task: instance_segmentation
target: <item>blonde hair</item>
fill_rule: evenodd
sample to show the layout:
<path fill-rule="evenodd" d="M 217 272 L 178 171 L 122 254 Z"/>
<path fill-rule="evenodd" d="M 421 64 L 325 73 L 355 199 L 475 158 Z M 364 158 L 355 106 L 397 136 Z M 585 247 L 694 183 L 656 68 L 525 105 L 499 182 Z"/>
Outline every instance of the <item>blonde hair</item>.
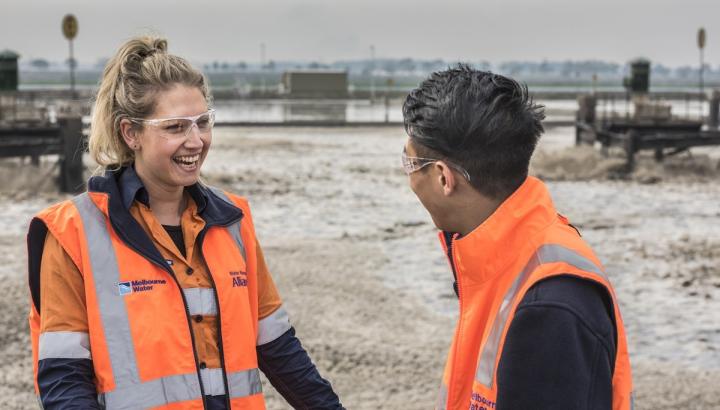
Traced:
<path fill-rule="evenodd" d="M 121 120 L 128 118 L 145 118 L 155 110 L 157 94 L 177 84 L 198 88 L 209 103 L 210 99 L 208 83 L 203 74 L 192 66 L 184 59 L 167 53 L 167 41 L 162 38 L 146 36 L 132 39 L 123 44 L 105 67 L 96 98 L 92 118 L 88 145 L 91 156 L 101 169 L 116 168 L 130 164 L 134 161 L 134 153 L 123 140 L 120 129 Z"/>

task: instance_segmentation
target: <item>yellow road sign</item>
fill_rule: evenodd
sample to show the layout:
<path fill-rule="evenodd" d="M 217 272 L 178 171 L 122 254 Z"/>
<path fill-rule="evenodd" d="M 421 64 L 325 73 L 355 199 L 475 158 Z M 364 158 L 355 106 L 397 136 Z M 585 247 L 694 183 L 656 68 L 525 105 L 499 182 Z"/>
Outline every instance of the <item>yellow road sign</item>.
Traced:
<path fill-rule="evenodd" d="M 77 34 L 78 30 L 78 24 L 77 20 L 74 15 L 68 13 L 63 19 L 62 24 L 62 28 L 64 36 L 69 40 L 74 39 Z"/>

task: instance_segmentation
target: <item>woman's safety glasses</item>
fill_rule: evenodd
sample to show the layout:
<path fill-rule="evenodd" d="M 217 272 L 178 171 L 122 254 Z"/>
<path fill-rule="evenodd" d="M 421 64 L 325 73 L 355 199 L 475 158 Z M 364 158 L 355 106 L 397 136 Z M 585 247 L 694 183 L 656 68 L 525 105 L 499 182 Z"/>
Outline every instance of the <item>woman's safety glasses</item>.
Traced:
<path fill-rule="evenodd" d="M 402 157 L 402 164 L 406 174 L 408 175 L 421 169 L 428 165 L 433 164 L 441 159 L 424 158 L 420 157 L 411 157 L 407 156 L 406 148 L 403 148 Z M 470 181 L 470 176 L 468 172 L 463 168 L 459 166 L 448 161 L 443 160 L 449 166 L 459 172 L 465 177 L 468 182 Z"/>
<path fill-rule="evenodd" d="M 195 116 L 152 119 L 130 118 L 130 121 L 140 124 L 148 125 L 154 127 L 159 131 L 161 135 L 169 139 L 183 139 L 188 137 L 191 129 L 195 126 L 200 134 L 206 135 L 211 133 L 215 119 L 215 110 L 211 109 L 206 112 Z"/>

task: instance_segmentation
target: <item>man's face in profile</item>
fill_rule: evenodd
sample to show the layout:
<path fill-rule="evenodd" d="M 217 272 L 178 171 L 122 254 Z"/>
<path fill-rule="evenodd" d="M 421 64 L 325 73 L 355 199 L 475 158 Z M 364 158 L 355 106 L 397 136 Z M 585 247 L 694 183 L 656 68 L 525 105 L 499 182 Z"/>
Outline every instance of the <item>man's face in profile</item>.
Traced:
<path fill-rule="evenodd" d="M 429 163 L 421 168 L 408 172 L 408 179 L 410 187 L 422 204 L 430 214 L 431 218 L 438 229 L 443 229 L 441 221 L 444 213 L 440 204 L 443 197 L 441 186 L 439 183 L 434 183 L 439 176 L 437 171 L 433 169 L 434 163 Z M 411 138 L 407 139 L 404 149 L 409 161 L 416 161 L 412 158 L 422 157 L 417 152 Z"/>

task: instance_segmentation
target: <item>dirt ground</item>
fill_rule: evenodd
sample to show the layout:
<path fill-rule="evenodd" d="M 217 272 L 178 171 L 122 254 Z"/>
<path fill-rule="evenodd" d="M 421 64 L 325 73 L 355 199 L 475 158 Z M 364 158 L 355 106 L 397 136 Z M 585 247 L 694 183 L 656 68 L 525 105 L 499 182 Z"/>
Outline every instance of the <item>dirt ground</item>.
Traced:
<path fill-rule="evenodd" d="M 432 409 L 456 316 L 457 305 L 451 290 L 451 277 L 430 220 L 407 186 L 398 161 L 404 138 L 401 130 L 385 128 L 273 128 L 241 129 L 218 129 L 204 171 L 206 181 L 249 197 L 256 225 L 270 268 L 302 342 L 348 409 Z M 558 208 L 576 224 L 604 262 L 617 291 L 627 329 L 634 375 L 637 409 L 683 408 L 688 409 L 720 409 L 720 215 L 720 153 L 716 148 L 673 158 L 661 166 L 641 157 L 637 172 L 627 177 L 617 172 L 623 160 L 603 157 L 593 150 L 571 148 L 572 129 L 549 129 L 533 162 L 533 173 L 547 180 Z M 0 310 L 7 313 L 0 318 L 0 396 L 6 409 L 37 408 L 32 388 L 32 371 L 27 326 L 26 262 L 24 236 L 31 215 L 66 196 L 55 193 L 52 183 L 53 166 L 47 161 L 39 168 L 13 160 L 0 161 L 0 250 Z M 286 405 L 266 382 L 268 409 L 286 409 Z"/>

